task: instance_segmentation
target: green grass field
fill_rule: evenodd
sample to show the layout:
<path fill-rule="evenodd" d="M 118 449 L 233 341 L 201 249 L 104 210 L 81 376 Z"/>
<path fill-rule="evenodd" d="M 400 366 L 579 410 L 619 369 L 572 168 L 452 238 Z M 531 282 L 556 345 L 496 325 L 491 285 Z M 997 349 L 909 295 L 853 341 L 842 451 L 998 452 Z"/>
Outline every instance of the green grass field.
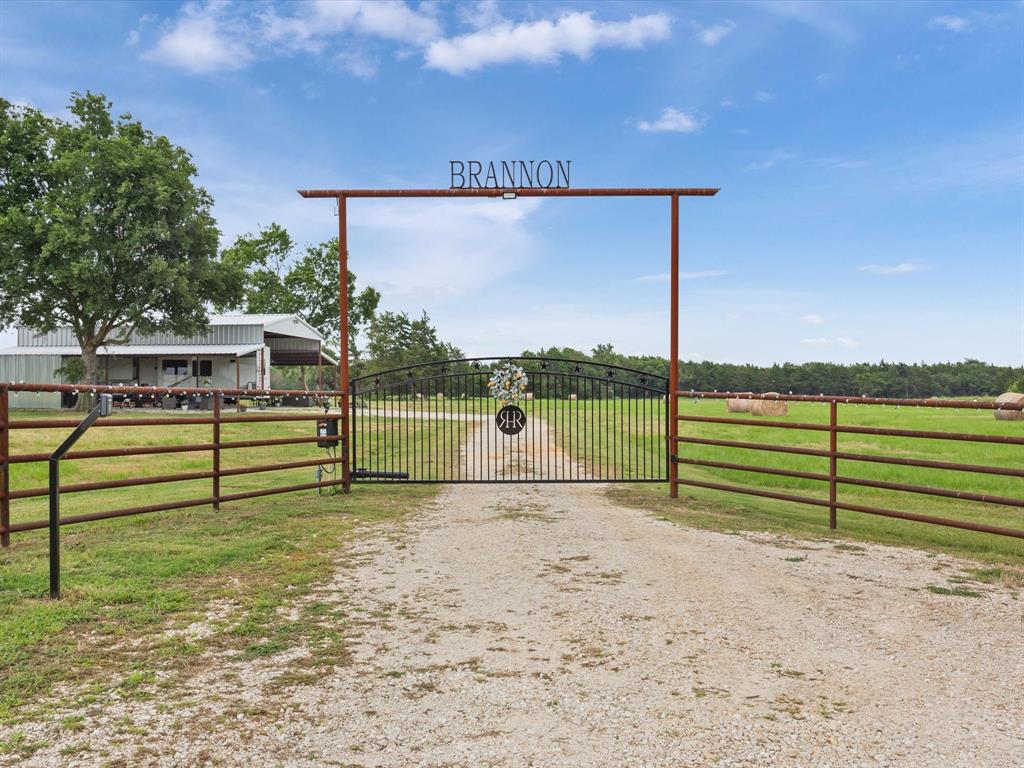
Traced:
<path fill-rule="evenodd" d="M 697 488 L 680 487 L 680 502 L 669 501 L 664 485 L 617 487 L 612 494 L 680 521 L 719 528 L 782 531 L 802 535 L 828 535 L 828 509 Z M 839 510 L 837 535 L 889 543 L 932 548 L 974 557 L 1024 564 L 1024 541 L 1016 539 Z M 974 409 L 965 404 L 964 409 L 839 405 L 838 424 L 946 432 L 1024 436 L 1024 422 L 996 421 L 990 411 Z M 839 434 L 838 451 L 1015 468 L 1024 466 L 1024 450 L 1021 446 L 902 437 Z M 1024 530 L 1024 509 L 844 484 L 838 485 L 838 499 L 846 502 Z M 599 471 L 610 464 L 622 470 L 630 463 L 653 461 L 664 456 L 659 439 L 636 426 L 637 401 L 619 401 L 612 403 L 559 403 L 557 408 L 571 413 L 609 410 L 598 417 L 614 427 L 619 440 L 587 447 L 586 455 L 563 436 L 563 445 Z M 1024 499 L 1024 478 L 840 460 L 839 475 Z M 753 426 L 680 422 L 681 436 L 828 449 L 828 433 Z M 680 464 L 680 477 L 827 499 L 827 482 Z M 680 444 L 678 452 L 681 457 L 821 473 L 828 472 L 828 459 L 747 449 Z M 792 403 L 788 416 L 770 419 L 794 422 L 828 424 L 828 404 Z M 680 415 L 728 416 L 724 401 L 680 399 Z M 633 414 L 633 429 L 629 429 L 627 413 Z M 758 418 L 735 413 L 737 418 Z M 557 428 L 559 416 L 550 422 Z"/>
<path fill-rule="evenodd" d="M 131 685 L 132 675 L 151 675 L 150 668 L 185 663 L 211 645 L 250 655 L 272 652 L 301 637 L 322 648 L 321 661 L 328 665 L 342 650 L 341 635 L 324 636 L 319 624 L 304 617 L 288 620 L 277 614 L 278 606 L 303 594 L 333 570 L 333 558 L 364 526 L 397 519 L 435 491 L 432 487 L 355 487 L 350 495 L 284 494 L 223 504 L 220 511 L 204 506 L 66 526 L 62 528 L 63 599 L 56 603 L 47 598 L 47 531 L 14 532 L 10 548 L 0 551 L 0 722 L 17 718 L 26 702 L 34 702 L 56 682 L 76 681 L 93 685 L 96 692 Z M 210 469 L 209 452 L 69 460 L 62 465 L 62 484 Z M 63 515 L 210 496 L 211 479 L 62 495 Z M 169 427 L 93 428 L 75 449 L 209 442 L 210 425 L 182 425 Z M 223 468 L 311 459 L 327 454 L 313 444 L 224 450 Z M 213 635 L 200 644 L 154 634 L 168 624 L 183 627 L 201 616 L 210 602 L 226 600 L 231 606 Z M 313 435 L 313 421 L 222 425 L 223 441 Z M 315 481 L 313 467 L 221 479 L 224 493 Z M 11 430 L 11 453 L 51 451 L 69 429 Z M 12 465 L 11 490 L 46 486 L 46 463 Z M 12 522 L 46 519 L 46 498 L 11 500 Z M 53 412 L 15 411 L 13 419 L 54 418 Z M 420 424 L 414 439 L 429 440 L 434 424 Z M 112 670 L 131 669 L 128 675 L 107 679 Z M 150 412 L 126 413 L 144 423 Z"/>

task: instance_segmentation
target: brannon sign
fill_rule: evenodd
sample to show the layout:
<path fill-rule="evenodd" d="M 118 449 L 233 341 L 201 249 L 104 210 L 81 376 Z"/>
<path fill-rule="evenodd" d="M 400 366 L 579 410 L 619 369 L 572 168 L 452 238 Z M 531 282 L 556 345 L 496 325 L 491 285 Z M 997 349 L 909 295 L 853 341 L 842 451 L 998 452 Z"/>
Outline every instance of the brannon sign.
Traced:
<path fill-rule="evenodd" d="M 506 189 L 510 190 L 529 188 L 570 188 L 570 161 L 553 161 L 545 160 L 484 162 L 469 160 L 467 161 L 450 161 L 451 189 Z"/>

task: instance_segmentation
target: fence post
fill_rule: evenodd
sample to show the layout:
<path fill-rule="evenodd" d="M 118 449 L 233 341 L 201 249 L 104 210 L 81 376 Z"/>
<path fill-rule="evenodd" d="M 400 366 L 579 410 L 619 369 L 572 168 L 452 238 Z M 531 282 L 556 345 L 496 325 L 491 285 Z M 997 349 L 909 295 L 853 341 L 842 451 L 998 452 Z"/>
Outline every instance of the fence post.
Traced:
<path fill-rule="evenodd" d="M 7 385 L 0 385 L 0 476 L 0 518 L 0 527 L 3 531 L 0 535 L 0 546 L 8 548 L 10 536 L 8 530 L 10 523 L 10 501 L 8 496 L 10 488 L 9 471 L 10 466 L 9 457 L 9 391 Z"/>
<path fill-rule="evenodd" d="M 344 418 L 340 423 L 340 432 L 341 448 L 344 452 L 345 459 L 343 470 L 346 482 L 343 488 L 346 493 L 350 492 L 353 474 L 355 467 L 355 448 L 354 431 L 356 427 L 356 400 L 350 392 L 349 399 L 350 407 Z"/>
<path fill-rule="evenodd" d="M 678 498 L 678 464 L 676 460 L 678 430 L 678 399 L 677 395 L 679 366 L 679 194 L 672 194 L 670 211 L 670 340 L 668 398 L 667 406 L 669 423 L 668 438 L 668 474 L 670 498 Z"/>
<path fill-rule="evenodd" d="M 212 469 L 213 473 L 212 484 L 212 490 L 214 499 L 213 507 L 216 511 L 220 509 L 220 457 L 221 451 L 220 447 L 221 441 L 221 401 L 222 397 L 220 393 L 213 393 L 213 441 L 214 447 L 212 453 Z"/>
<path fill-rule="evenodd" d="M 49 503 L 48 525 L 49 529 L 49 593 L 51 599 L 60 599 L 60 462 L 66 454 L 98 418 L 108 416 L 112 408 L 112 395 L 108 393 L 99 394 L 98 402 L 72 432 L 49 457 L 49 485 L 48 489 Z"/>
<path fill-rule="evenodd" d="M 836 529 L 837 475 L 837 403 L 834 399 L 829 404 L 829 505 L 829 529 Z"/>

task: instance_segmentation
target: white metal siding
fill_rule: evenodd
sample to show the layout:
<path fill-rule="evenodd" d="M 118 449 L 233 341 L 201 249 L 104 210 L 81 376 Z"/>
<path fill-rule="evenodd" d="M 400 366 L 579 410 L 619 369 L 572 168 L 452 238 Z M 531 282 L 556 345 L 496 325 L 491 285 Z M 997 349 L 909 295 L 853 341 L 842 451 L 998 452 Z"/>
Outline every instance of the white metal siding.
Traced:
<path fill-rule="evenodd" d="M 28 382 L 35 383 L 63 383 L 62 379 L 54 374 L 55 370 L 61 367 L 62 359 L 60 355 L 0 355 L 0 381 Z"/>
<path fill-rule="evenodd" d="M 9 355 L 0 357 L 0 381 L 43 383 L 64 383 L 61 377 L 54 375 L 54 371 L 62 365 L 62 358 L 58 355 Z M 26 408 L 60 408 L 61 397 L 60 393 L 10 393 L 9 404 L 11 409 Z"/>

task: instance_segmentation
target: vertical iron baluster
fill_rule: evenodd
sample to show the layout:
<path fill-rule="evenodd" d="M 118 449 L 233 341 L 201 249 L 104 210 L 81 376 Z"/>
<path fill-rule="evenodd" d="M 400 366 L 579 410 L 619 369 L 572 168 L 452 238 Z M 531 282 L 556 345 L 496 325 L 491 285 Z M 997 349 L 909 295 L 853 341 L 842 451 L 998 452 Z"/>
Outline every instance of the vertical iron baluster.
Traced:
<path fill-rule="evenodd" d="M 648 433 L 649 423 L 647 411 L 647 402 L 648 392 L 645 390 L 642 394 L 642 408 L 643 452 L 642 462 L 643 460 L 642 474 L 644 479 L 649 479 L 648 458 Z"/>

